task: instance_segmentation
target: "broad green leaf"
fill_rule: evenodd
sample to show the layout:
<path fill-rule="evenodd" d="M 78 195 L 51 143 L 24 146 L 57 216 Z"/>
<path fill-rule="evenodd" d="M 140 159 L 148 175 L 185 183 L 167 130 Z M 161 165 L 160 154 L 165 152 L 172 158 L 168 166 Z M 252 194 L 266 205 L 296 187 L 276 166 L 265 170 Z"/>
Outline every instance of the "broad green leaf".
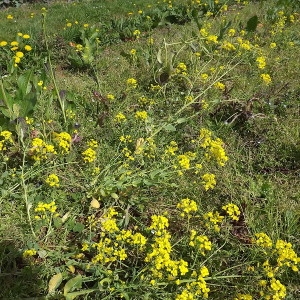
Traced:
<path fill-rule="evenodd" d="M 15 103 L 15 105 L 14 103 L 12 108 L 13 112 L 13 115 L 11 117 L 14 119 L 18 118 L 20 115 L 20 107 L 19 105 Z"/>
<path fill-rule="evenodd" d="M 63 277 L 62 278 L 62 273 L 58 273 L 58 274 L 53 275 L 48 284 L 48 294 L 50 294 L 54 293 L 57 288 L 58 288 L 62 281 Z"/>
<path fill-rule="evenodd" d="M 172 132 L 176 131 L 176 127 L 171 124 L 168 124 L 164 126 L 164 129 L 167 131 Z"/>
<path fill-rule="evenodd" d="M 76 298 L 77 296 L 84 295 L 97 291 L 96 289 L 88 289 L 90 290 L 85 290 L 69 293 L 68 292 L 65 296 L 64 294 L 66 300 L 72 300 Z"/>
<path fill-rule="evenodd" d="M 5 117 L 10 118 L 11 117 L 11 113 L 10 113 L 9 109 L 8 109 L 1 107 L 0 106 L 0 111 Z"/>
<path fill-rule="evenodd" d="M 112 193 L 110 196 L 114 199 L 116 200 L 120 198 L 119 197 L 116 193 Z"/>
<path fill-rule="evenodd" d="M 19 77 L 17 81 L 18 86 L 21 91 L 21 92 L 23 95 L 24 96 L 30 92 L 32 88 L 32 84 L 31 83 L 33 74 L 33 70 L 28 70 L 27 72 Z"/>
<path fill-rule="evenodd" d="M 68 281 L 67 282 L 64 287 L 64 296 L 67 296 L 68 293 L 71 292 L 76 289 L 81 288 L 82 282 L 82 277 L 81 275 L 77 275 L 77 276 L 73 278 Z"/>
<path fill-rule="evenodd" d="M 183 123 L 187 121 L 187 118 L 180 118 L 176 120 L 176 123 L 179 124 Z"/>
<path fill-rule="evenodd" d="M 30 92 L 23 97 L 23 99 L 17 99 L 19 100 L 23 100 L 18 102 L 20 106 L 20 111 L 19 116 L 25 117 L 30 115 L 32 113 L 37 101 L 37 96 L 34 92 Z"/>
<path fill-rule="evenodd" d="M 257 27 L 258 23 L 258 19 L 257 15 L 254 15 L 254 16 L 250 18 L 247 22 L 246 29 L 248 31 L 255 31 Z"/>
<path fill-rule="evenodd" d="M 75 223 L 74 227 L 71 229 L 75 232 L 79 232 L 79 233 L 83 231 L 85 227 L 82 223 L 76 222 L 78 223 Z"/>

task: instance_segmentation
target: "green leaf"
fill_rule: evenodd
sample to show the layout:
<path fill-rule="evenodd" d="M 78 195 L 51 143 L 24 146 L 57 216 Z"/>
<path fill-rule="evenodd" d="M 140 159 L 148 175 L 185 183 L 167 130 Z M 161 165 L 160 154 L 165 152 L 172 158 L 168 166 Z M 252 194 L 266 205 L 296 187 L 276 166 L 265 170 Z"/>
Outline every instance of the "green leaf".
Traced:
<path fill-rule="evenodd" d="M 0 111 L 5 117 L 10 118 L 11 118 L 11 115 L 10 110 L 2 107 L 0 107 Z"/>
<path fill-rule="evenodd" d="M 77 222 L 72 229 L 72 231 L 76 232 L 80 232 L 79 233 L 83 231 L 85 227 L 82 223 Z"/>
<path fill-rule="evenodd" d="M 176 120 L 176 123 L 179 124 L 183 123 L 187 121 L 187 118 L 180 118 Z"/>
<path fill-rule="evenodd" d="M 12 107 L 13 113 L 11 117 L 14 119 L 18 118 L 20 115 L 20 108 L 19 104 L 15 103 Z"/>
<path fill-rule="evenodd" d="M 58 273 L 58 274 L 53 275 L 48 284 L 48 294 L 50 294 L 54 293 L 57 288 L 58 288 L 62 281 L 63 277 L 62 278 L 62 273 Z"/>
<path fill-rule="evenodd" d="M 247 21 L 246 30 L 249 31 L 255 31 L 257 27 L 258 23 L 258 19 L 257 15 L 256 15 L 252 17 Z"/>
<path fill-rule="evenodd" d="M 82 284 L 82 277 L 81 275 L 77 275 L 77 276 L 73 278 L 68 281 L 67 282 L 64 287 L 64 296 L 67 296 L 68 293 L 71 292 L 76 289 L 81 288 Z"/>
<path fill-rule="evenodd" d="M 87 289 L 89 290 L 85 290 L 69 293 L 68 292 L 65 296 L 64 294 L 66 300 L 72 300 L 76 298 L 77 296 L 84 295 L 97 291 L 96 289 Z"/>
<path fill-rule="evenodd" d="M 176 131 L 176 127 L 171 124 L 168 124 L 164 126 L 164 129 L 169 132 L 173 132 Z"/>
<path fill-rule="evenodd" d="M 162 53 L 161 49 L 159 49 L 157 55 L 157 60 L 161 65 L 163 63 L 161 55 L 162 55 L 161 51 Z"/>
<path fill-rule="evenodd" d="M 30 92 L 23 97 L 23 99 L 17 99 L 19 100 L 23 100 L 18 102 L 20 106 L 20 116 L 24 117 L 28 116 L 32 113 L 35 106 L 37 102 L 37 97 L 36 93 L 32 92 Z"/>
<path fill-rule="evenodd" d="M 33 72 L 33 70 L 28 70 L 27 72 L 19 77 L 17 81 L 18 86 L 21 91 L 21 92 L 23 95 L 24 96 L 30 92 L 32 88 L 32 84 L 31 84 Z"/>
<path fill-rule="evenodd" d="M 114 199 L 116 200 L 120 198 L 119 197 L 116 193 L 111 193 L 111 195 L 110 196 Z"/>

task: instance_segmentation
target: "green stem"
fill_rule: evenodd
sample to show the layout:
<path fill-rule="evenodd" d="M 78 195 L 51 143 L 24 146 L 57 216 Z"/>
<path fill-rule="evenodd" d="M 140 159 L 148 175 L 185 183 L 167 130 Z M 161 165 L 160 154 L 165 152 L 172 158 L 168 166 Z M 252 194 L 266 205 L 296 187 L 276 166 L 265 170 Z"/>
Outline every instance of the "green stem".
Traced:
<path fill-rule="evenodd" d="M 46 34 L 45 21 L 45 14 L 43 14 L 43 20 L 42 25 L 44 38 L 45 40 L 45 44 L 47 52 L 47 57 L 49 65 L 50 72 L 50 76 L 52 81 L 54 85 L 55 92 L 57 96 L 62 112 L 64 121 L 65 124 L 66 122 L 65 104 L 64 102 L 60 95 L 56 81 L 55 76 L 53 69 L 49 48 L 48 42 Z"/>

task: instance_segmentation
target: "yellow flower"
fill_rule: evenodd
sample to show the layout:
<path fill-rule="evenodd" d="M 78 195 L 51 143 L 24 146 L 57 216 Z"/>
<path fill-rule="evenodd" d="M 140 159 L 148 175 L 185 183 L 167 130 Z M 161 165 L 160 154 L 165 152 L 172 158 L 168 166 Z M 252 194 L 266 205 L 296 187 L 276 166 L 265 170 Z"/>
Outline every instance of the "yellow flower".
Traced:
<path fill-rule="evenodd" d="M 207 173 L 205 174 L 201 177 L 203 179 L 202 183 L 204 187 L 204 188 L 206 191 L 210 189 L 213 189 L 214 188 L 216 184 L 215 176 L 216 175 Z"/>
<path fill-rule="evenodd" d="M 16 52 L 15 56 L 16 54 L 16 57 L 21 58 L 24 56 L 24 53 L 20 51 Z"/>
<path fill-rule="evenodd" d="M 233 204 L 234 203 L 229 203 L 229 204 L 222 206 L 222 209 L 226 211 L 226 212 L 232 220 L 237 221 L 239 220 L 239 217 L 241 213 L 237 205 Z"/>
<path fill-rule="evenodd" d="M 137 80 L 133 78 L 129 78 L 128 80 L 127 78 L 126 84 L 127 82 L 127 86 L 129 89 L 133 89 L 137 88 Z"/>
<path fill-rule="evenodd" d="M 209 44 L 217 44 L 218 42 L 218 37 L 215 35 L 209 35 L 206 39 L 206 43 Z"/>
<path fill-rule="evenodd" d="M 24 34 L 23 37 L 25 39 L 29 39 L 30 37 L 30 35 L 26 34 Z"/>
<path fill-rule="evenodd" d="M 191 200 L 188 198 L 184 199 L 183 199 L 177 204 L 177 208 L 182 210 L 184 212 L 180 215 L 184 216 L 185 214 L 190 215 L 191 212 L 196 212 L 198 208 L 197 203 L 193 200 Z"/>
<path fill-rule="evenodd" d="M 255 235 L 256 239 L 254 241 L 257 245 L 263 248 L 271 248 L 272 246 L 272 241 L 268 235 L 262 232 L 260 233 L 256 233 Z"/>
<path fill-rule="evenodd" d="M 131 48 L 130 53 L 132 56 L 136 55 L 136 49 L 132 49 Z"/>
<path fill-rule="evenodd" d="M 115 122 L 120 123 L 124 121 L 126 121 L 126 116 L 122 113 L 120 112 L 115 116 L 114 120 Z"/>
<path fill-rule="evenodd" d="M 235 29 L 232 28 L 228 30 L 228 36 L 232 36 L 231 37 L 235 35 L 236 32 Z"/>
<path fill-rule="evenodd" d="M 59 187 L 59 179 L 57 175 L 55 174 L 50 174 L 45 181 L 50 187 Z"/>
<path fill-rule="evenodd" d="M 115 100 L 115 96 L 112 94 L 107 94 L 106 96 L 108 100 L 112 101 Z"/>
<path fill-rule="evenodd" d="M 258 65 L 259 70 L 260 69 L 264 69 L 266 65 L 266 61 L 265 57 L 261 56 L 259 57 L 257 57 L 256 61 Z"/>
<path fill-rule="evenodd" d="M 7 14 L 7 19 L 11 20 L 11 19 L 15 18 L 10 14 L 8 16 Z"/>
<path fill-rule="evenodd" d="M 95 149 L 90 148 L 86 149 L 83 153 L 82 151 L 82 156 L 84 161 L 90 163 L 96 160 L 96 151 L 94 150 Z"/>
<path fill-rule="evenodd" d="M 269 74 L 263 73 L 265 74 L 261 74 L 260 76 L 262 79 L 265 85 L 269 85 L 272 81 L 272 80 Z"/>
<path fill-rule="evenodd" d="M 220 82 L 216 82 L 214 85 L 215 88 L 220 90 L 223 91 L 224 91 L 226 87 L 225 84 L 224 84 Z"/>
<path fill-rule="evenodd" d="M 8 43 L 5 41 L 1 41 L 0 43 L 0 47 L 3 47 L 7 45 Z"/>
<path fill-rule="evenodd" d="M 20 44 L 16 41 L 13 41 L 9 44 L 12 46 L 18 46 Z"/>
<path fill-rule="evenodd" d="M 136 119 L 145 120 L 148 118 L 148 115 L 146 111 L 138 111 L 135 113 L 135 117 Z"/>
<path fill-rule="evenodd" d="M 31 51 L 32 49 L 33 48 L 29 45 L 25 45 L 24 49 L 27 51 Z"/>
<path fill-rule="evenodd" d="M 141 33 L 140 30 L 134 30 L 133 34 L 136 38 L 140 38 L 139 37 Z"/>
<path fill-rule="evenodd" d="M 34 249 L 28 249 L 23 252 L 23 257 L 28 257 L 33 256 L 37 254 L 37 251 Z"/>
<path fill-rule="evenodd" d="M 16 64 L 20 63 L 21 59 L 19 57 L 15 56 L 14 55 L 15 63 Z"/>

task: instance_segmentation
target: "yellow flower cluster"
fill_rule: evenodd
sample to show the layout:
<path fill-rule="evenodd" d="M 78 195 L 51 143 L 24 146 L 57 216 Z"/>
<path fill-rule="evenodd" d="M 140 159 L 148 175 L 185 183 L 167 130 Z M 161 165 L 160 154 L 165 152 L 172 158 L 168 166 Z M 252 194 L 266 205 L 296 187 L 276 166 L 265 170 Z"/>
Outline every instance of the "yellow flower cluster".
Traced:
<path fill-rule="evenodd" d="M 199 299 L 199 296 L 201 296 L 205 299 L 209 298 L 208 297 L 208 292 L 209 294 L 210 290 L 207 286 L 205 279 L 205 277 L 209 276 L 209 271 L 206 266 L 202 266 L 198 273 L 198 276 L 196 272 L 193 272 L 193 277 L 196 277 L 196 280 L 192 282 L 187 284 L 185 288 L 183 289 L 182 293 L 177 295 L 175 299 L 176 300 L 190 300 Z"/>
<path fill-rule="evenodd" d="M 34 217 L 36 220 L 45 219 L 47 218 L 47 213 L 50 213 L 52 216 L 55 212 L 56 214 L 57 207 L 55 201 L 50 201 L 52 202 L 48 203 L 39 202 L 37 206 L 34 211 L 39 214 Z M 53 215 L 56 216 L 58 216 L 58 214 Z"/>
<path fill-rule="evenodd" d="M 33 256 L 37 254 L 37 251 L 34 249 L 28 249 L 23 252 L 23 256 L 24 258 Z"/>
<path fill-rule="evenodd" d="M 183 211 L 181 214 L 182 217 L 186 216 L 185 215 L 186 213 L 189 217 L 190 215 L 190 213 L 195 212 L 198 210 L 198 207 L 196 202 L 195 201 L 188 198 L 184 198 L 186 199 L 182 199 L 177 205 L 177 208 Z"/>
<path fill-rule="evenodd" d="M 170 156 L 174 156 L 176 151 L 178 151 L 178 145 L 175 141 L 171 141 L 167 147 L 165 151 L 165 155 Z"/>
<path fill-rule="evenodd" d="M 179 175 L 183 175 L 183 171 L 190 169 L 190 164 L 191 160 L 195 159 L 196 155 L 196 153 L 190 152 L 186 152 L 186 153 L 178 155 L 177 156 L 177 161 L 175 165 L 174 166 L 175 169 L 179 168 L 181 169 L 178 173 Z M 171 150 L 171 148 L 168 149 Z"/>
<path fill-rule="evenodd" d="M 220 212 L 209 212 L 205 214 L 204 213 L 203 217 L 206 222 L 205 225 L 207 228 L 211 228 L 211 227 L 217 232 L 221 231 L 220 230 L 219 222 L 220 223 L 222 223 L 224 216 L 222 216 L 218 213 Z"/>
<path fill-rule="evenodd" d="M 225 84 L 224 84 L 220 82 L 216 82 L 214 85 L 215 88 L 219 90 L 224 91 L 226 87 Z"/>
<path fill-rule="evenodd" d="M 116 123 L 120 123 L 124 121 L 126 121 L 126 117 L 123 113 L 120 112 L 115 116 L 114 120 Z"/>
<path fill-rule="evenodd" d="M 4 47 L 8 45 L 12 48 L 10 48 L 11 51 L 15 51 L 14 54 L 13 58 L 14 62 L 14 67 L 17 67 L 21 60 L 24 56 L 24 50 L 28 52 L 32 50 L 32 47 L 24 42 L 25 39 L 26 40 L 30 38 L 30 35 L 26 34 L 23 34 L 19 32 L 17 36 L 17 40 L 10 42 L 10 44 L 6 41 L 4 41 L 4 40 L 0 42 L 0 47 Z M 22 37 L 24 40 L 21 39 Z"/>
<path fill-rule="evenodd" d="M 39 138 L 34 138 L 31 143 L 31 147 L 29 150 L 29 154 L 32 159 L 36 161 L 40 161 L 48 158 L 49 156 L 50 155 L 57 154 L 53 145 L 49 144 L 48 144 L 41 139 Z"/>
<path fill-rule="evenodd" d="M 197 237 L 197 233 L 195 230 L 191 230 L 190 240 L 189 245 L 198 249 L 199 252 L 204 256 L 206 255 L 205 251 L 210 251 L 212 248 L 212 244 L 209 240 L 207 236 L 203 235 L 198 235 Z"/>
<path fill-rule="evenodd" d="M 224 41 L 221 46 L 221 50 L 222 49 L 229 51 L 235 51 L 236 49 L 236 47 L 231 43 L 227 41 Z"/>
<path fill-rule="evenodd" d="M 264 73 L 260 75 L 261 79 L 262 79 L 264 84 L 267 85 L 269 85 L 272 81 L 271 76 L 268 74 Z"/>
<path fill-rule="evenodd" d="M 202 183 L 204 187 L 204 188 L 206 191 L 210 189 L 213 189 L 214 188 L 216 184 L 215 175 L 210 173 L 205 173 L 201 178 L 203 179 Z"/>
<path fill-rule="evenodd" d="M 55 174 L 50 174 L 45 181 L 50 187 L 59 187 L 59 179 L 57 175 Z"/>
<path fill-rule="evenodd" d="M 137 111 L 135 114 L 135 118 L 138 120 L 146 120 L 148 117 L 148 115 L 146 111 Z"/>
<path fill-rule="evenodd" d="M 280 300 L 285 299 L 286 295 L 286 288 L 278 279 L 272 278 L 271 278 L 269 282 L 265 280 L 261 280 L 260 284 L 265 289 L 260 291 L 260 296 L 264 297 L 264 299 L 269 299 Z"/>
<path fill-rule="evenodd" d="M 239 217 L 241 213 L 237 205 L 233 204 L 234 203 L 230 203 L 221 207 L 223 208 L 221 209 L 225 210 L 225 211 L 233 221 L 238 221 L 239 219 Z"/>
<path fill-rule="evenodd" d="M 4 151 L 8 149 L 7 147 L 11 144 L 13 144 L 12 133 L 9 131 L 8 131 L 4 130 L 6 131 L 1 131 L 0 134 L 0 151 Z"/>
<path fill-rule="evenodd" d="M 278 266 L 280 267 L 285 265 L 286 266 L 291 267 L 294 272 L 298 272 L 298 268 L 297 266 L 298 262 L 300 265 L 300 257 L 297 256 L 296 252 L 292 249 L 292 244 L 283 240 L 277 240 L 275 247 L 277 256 L 278 256 L 277 261 Z"/>
<path fill-rule="evenodd" d="M 239 45 L 240 49 L 248 51 L 252 49 L 251 48 L 254 46 L 250 43 L 250 41 L 242 39 L 244 38 L 239 37 L 238 36 L 237 41 Z"/>
<path fill-rule="evenodd" d="M 187 75 L 187 68 L 186 64 L 185 64 L 182 62 L 178 64 L 175 70 L 175 73 L 178 74 Z"/>
<path fill-rule="evenodd" d="M 200 131 L 199 138 L 199 142 L 201 147 L 205 149 L 207 148 L 207 152 L 205 154 L 206 158 L 209 159 L 214 158 L 220 166 L 224 166 L 228 158 L 223 147 L 223 141 L 219 138 L 218 138 L 214 140 L 212 138 L 212 133 L 209 129 L 202 128 Z"/>
<path fill-rule="evenodd" d="M 272 248 L 273 243 L 272 242 L 271 238 L 266 234 L 262 232 L 260 233 L 256 233 L 255 235 L 255 239 L 253 241 L 255 244 L 263 248 Z"/>
<path fill-rule="evenodd" d="M 130 89 L 136 89 L 138 84 L 136 79 L 132 78 L 128 78 L 126 84 L 127 82 L 127 88 Z"/>
<path fill-rule="evenodd" d="M 188 263 L 182 259 L 178 261 L 171 259 L 171 255 L 172 247 L 170 241 L 171 235 L 166 229 L 169 225 L 168 219 L 164 216 L 156 215 L 151 216 L 152 224 L 148 227 L 153 233 L 154 237 L 154 241 L 151 245 L 151 251 L 146 255 L 145 262 L 150 262 L 152 266 L 150 269 L 153 277 L 158 278 L 162 278 L 164 269 L 169 275 L 169 279 L 174 279 L 179 275 L 185 275 L 188 271 Z"/>
<path fill-rule="evenodd" d="M 139 38 L 141 33 L 139 29 L 138 31 L 137 29 L 133 31 L 133 36 L 137 38 L 138 39 Z"/>
<path fill-rule="evenodd" d="M 237 294 L 237 296 L 233 299 L 236 300 L 251 300 L 254 298 L 249 294 Z"/>
<path fill-rule="evenodd" d="M 209 152 L 207 153 L 208 155 L 208 157 L 212 157 L 216 159 L 217 163 L 221 166 L 224 166 L 225 164 L 228 160 L 228 158 L 223 147 L 223 141 L 219 138 L 215 139 L 217 140 L 211 140 L 210 145 Z"/>
<path fill-rule="evenodd" d="M 119 229 L 116 223 L 116 219 L 113 217 L 119 214 L 118 213 L 113 207 L 110 207 L 103 215 L 100 221 L 101 223 L 101 228 L 103 232 L 113 233 L 114 232 L 118 232 L 119 230 Z"/>
<path fill-rule="evenodd" d="M 58 148 L 58 151 L 62 154 L 67 154 L 70 152 L 71 142 L 71 138 L 70 134 L 66 132 L 56 133 L 54 131 L 53 135 L 53 139 L 56 144 Z"/>
<path fill-rule="evenodd" d="M 81 250 L 84 251 L 93 251 L 94 248 L 97 252 L 92 259 L 92 263 L 98 263 L 105 264 L 124 260 L 128 257 L 126 251 L 130 250 L 130 248 L 127 249 L 125 243 L 129 246 L 137 246 L 139 250 L 143 250 L 147 242 L 147 238 L 138 232 L 133 234 L 131 230 L 120 230 L 117 225 L 116 217 L 118 213 L 113 207 L 109 207 L 105 213 L 97 220 L 95 220 L 94 216 L 90 217 L 88 221 L 89 225 L 93 227 L 95 231 L 98 230 L 98 224 L 101 232 L 99 241 L 91 243 L 83 242 Z"/>
<path fill-rule="evenodd" d="M 266 66 L 266 58 L 263 56 L 259 56 L 261 57 L 257 57 L 256 61 L 259 69 L 264 69 Z"/>
<path fill-rule="evenodd" d="M 149 99 L 149 98 L 145 96 L 142 96 L 138 98 L 138 103 L 141 105 L 145 105 L 143 106 L 148 105 L 154 105 L 155 103 L 156 102 L 152 99 Z"/>
<path fill-rule="evenodd" d="M 93 257 L 91 261 L 95 264 L 98 263 L 105 264 L 113 262 L 119 260 L 125 260 L 127 257 L 127 255 L 124 248 L 118 247 L 119 245 L 115 242 L 114 242 L 109 238 L 103 238 L 97 243 L 92 244 L 92 248 L 96 249 L 97 250 L 97 254 Z"/>
<path fill-rule="evenodd" d="M 206 43 L 209 44 L 218 44 L 218 36 L 216 35 L 210 35 L 206 37 Z"/>

